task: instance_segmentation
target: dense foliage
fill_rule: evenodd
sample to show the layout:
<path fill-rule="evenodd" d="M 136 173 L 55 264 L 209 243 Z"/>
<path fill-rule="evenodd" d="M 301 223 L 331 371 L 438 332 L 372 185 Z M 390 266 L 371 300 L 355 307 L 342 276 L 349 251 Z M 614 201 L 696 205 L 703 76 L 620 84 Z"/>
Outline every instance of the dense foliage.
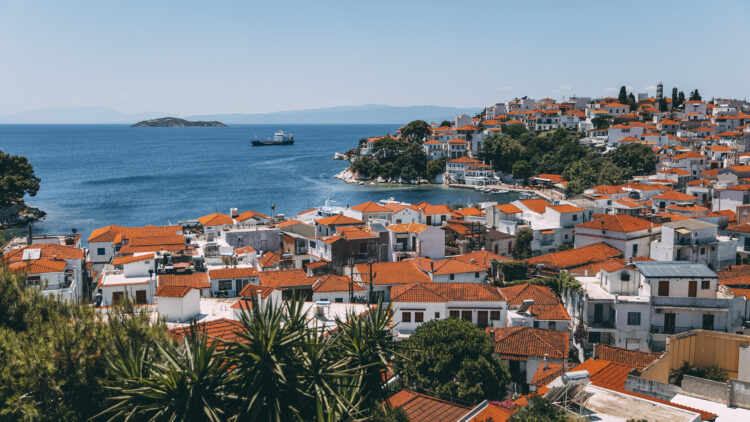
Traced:
<path fill-rule="evenodd" d="M 493 342 L 487 334 L 471 322 L 455 318 L 448 318 L 430 321 L 419 326 L 403 345 L 403 353 L 405 357 L 402 370 L 404 381 L 408 387 L 441 397 L 457 400 L 471 404 L 476 404 L 485 399 L 498 401 L 504 397 L 510 377 L 506 366 L 497 358 L 493 356 Z"/>
<path fill-rule="evenodd" d="M 408 141 L 413 142 L 417 142 L 422 143 L 430 134 L 430 127 L 428 123 L 422 120 L 416 120 L 409 123 L 401 129 L 401 133 L 402 137 Z"/>
<path fill-rule="evenodd" d="M 531 244 L 533 240 L 533 231 L 528 228 L 520 228 L 516 233 L 516 237 L 513 246 L 512 254 L 514 259 L 519 260 L 530 258 L 533 254 Z"/>
<path fill-rule="evenodd" d="M 0 151 L 0 206 L 6 206 L 10 204 L 15 203 L 22 199 L 24 195 L 35 196 L 39 189 L 41 179 L 35 175 L 32 165 L 28 161 L 26 157 L 20 156 L 10 155 Z"/>
<path fill-rule="evenodd" d="M 403 138 L 394 138 L 387 135 L 374 143 L 372 156 L 360 156 L 352 164 L 351 169 L 361 177 L 369 179 L 381 178 L 406 181 L 415 181 L 421 178 L 431 181 L 438 175 L 445 171 L 445 159 L 428 161 L 421 142 L 425 135 L 422 130 L 422 125 L 416 121 L 408 124 L 402 131 Z M 430 127 L 426 127 L 428 134 Z"/>
<path fill-rule="evenodd" d="M 565 411 L 558 407 L 548 400 L 535 394 L 528 397 L 528 405 L 517 410 L 509 419 L 510 422 L 563 422 L 567 420 Z"/>
<path fill-rule="evenodd" d="M 528 270 L 528 265 L 527 261 L 521 260 L 513 260 L 511 261 L 507 261 L 501 262 L 497 264 L 499 272 L 503 278 L 503 282 L 507 282 L 526 279 Z"/>
<path fill-rule="evenodd" d="M 153 323 L 151 316 L 126 303 L 119 307 L 109 309 L 105 316 L 89 305 L 64 303 L 42 295 L 38 289 L 26 287 L 24 277 L 0 270 L 0 420 L 157 420 L 190 421 L 256 420 L 260 421 L 355 420 L 373 417 L 377 420 L 402 420 L 402 412 L 383 409 L 381 404 L 386 397 L 383 374 L 397 356 L 390 333 L 391 310 L 381 306 L 363 315 L 349 315 L 346 322 L 337 320 L 337 328 L 330 334 L 308 326 L 308 318 L 300 300 L 294 299 L 279 306 L 269 305 L 255 310 L 243 319 L 238 341 L 228 342 L 208 337 L 196 327 L 180 342 L 170 338 L 162 321 Z"/>

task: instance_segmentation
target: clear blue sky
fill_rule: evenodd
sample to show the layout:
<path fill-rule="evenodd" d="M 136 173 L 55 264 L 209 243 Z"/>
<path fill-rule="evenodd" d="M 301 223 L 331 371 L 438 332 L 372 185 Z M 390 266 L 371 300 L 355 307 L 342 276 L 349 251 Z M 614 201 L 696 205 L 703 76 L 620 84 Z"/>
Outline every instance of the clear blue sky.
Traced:
<path fill-rule="evenodd" d="M 667 91 L 675 84 L 686 92 L 697 87 L 704 96 L 749 97 L 747 39 L 750 3 L 738 1 L 593 1 L 589 2 L 475 1 L 471 2 L 413 1 L 240 1 L 54 1 L 0 1 L 0 114 L 46 107 L 107 106 L 126 112 L 159 111 L 183 115 L 199 113 L 258 112 L 360 104 L 482 106 L 517 96 L 601 96 L 625 84 L 641 92 L 662 80 Z"/>

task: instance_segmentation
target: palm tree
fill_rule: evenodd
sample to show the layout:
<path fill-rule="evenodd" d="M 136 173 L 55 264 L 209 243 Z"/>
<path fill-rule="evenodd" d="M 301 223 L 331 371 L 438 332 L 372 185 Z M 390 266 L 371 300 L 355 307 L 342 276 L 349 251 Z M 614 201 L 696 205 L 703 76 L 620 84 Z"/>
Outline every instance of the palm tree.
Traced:
<path fill-rule="evenodd" d="M 221 421 L 226 419 L 226 401 L 231 397 L 226 391 L 226 379 L 229 373 L 225 360 L 216 352 L 217 342 L 212 342 L 193 325 L 189 333 L 180 343 L 170 342 L 153 346 L 138 343 L 115 340 L 115 355 L 108 359 L 110 371 L 116 381 L 108 388 L 113 394 L 110 400 L 115 403 L 96 416 L 110 420 L 195 421 Z"/>

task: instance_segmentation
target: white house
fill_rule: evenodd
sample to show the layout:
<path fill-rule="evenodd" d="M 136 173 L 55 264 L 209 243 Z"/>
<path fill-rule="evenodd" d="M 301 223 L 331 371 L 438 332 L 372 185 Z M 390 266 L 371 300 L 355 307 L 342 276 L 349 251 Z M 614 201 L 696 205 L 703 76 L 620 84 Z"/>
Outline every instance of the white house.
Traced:
<path fill-rule="evenodd" d="M 650 245 L 652 240 L 656 239 L 661 232 L 661 226 L 650 221 L 625 214 L 619 214 L 611 215 L 599 214 L 589 221 L 575 226 L 575 249 L 597 243 L 603 242 L 623 252 L 626 259 L 650 255 Z"/>
<path fill-rule="evenodd" d="M 211 286 L 211 290 L 212 296 L 219 297 L 234 297 L 248 284 L 259 284 L 259 271 L 254 266 L 235 266 L 229 267 L 210 268 L 208 272 Z"/>
<path fill-rule="evenodd" d="M 331 274 L 319 277 L 314 283 L 312 287 L 313 292 L 312 297 L 312 301 L 325 301 L 335 303 L 366 302 L 368 293 L 359 283 L 351 281 L 350 278 Z M 350 298 L 350 288 L 353 299 Z"/>
<path fill-rule="evenodd" d="M 445 257 L 445 234 L 443 230 L 438 227 L 419 223 L 410 223 L 406 224 L 396 224 L 386 227 L 390 233 L 389 239 L 389 255 L 393 261 L 407 257 L 426 257 L 432 259 L 441 259 Z"/>
<path fill-rule="evenodd" d="M 184 322 L 193 320 L 198 318 L 200 314 L 200 294 L 198 290 L 188 286 L 166 285 L 160 287 L 155 294 L 157 305 L 157 311 L 159 316 L 171 322 Z"/>
<path fill-rule="evenodd" d="M 394 287 L 391 292 L 391 305 L 393 309 L 393 316 L 394 336 L 399 339 L 408 338 L 411 333 L 423 323 L 434 319 L 461 318 L 476 324 L 481 328 L 488 327 L 504 327 L 506 308 L 505 300 L 495 287 L 483 284 L 449 283 L 413 283 Z"/>
<path fill-rule="evenodd" d="M 723 239 L 717 237 L 718 225 L 694 219 L 684 219 L 663 224 L 661 240 L 654 240 L 651 244 L 650 257 L 658 261 L 685 261 L 693 263 L 706 265 L 710 268 L 719 270 L 725 266 L 734 264 L 736 259 L 737 239 Z"/>

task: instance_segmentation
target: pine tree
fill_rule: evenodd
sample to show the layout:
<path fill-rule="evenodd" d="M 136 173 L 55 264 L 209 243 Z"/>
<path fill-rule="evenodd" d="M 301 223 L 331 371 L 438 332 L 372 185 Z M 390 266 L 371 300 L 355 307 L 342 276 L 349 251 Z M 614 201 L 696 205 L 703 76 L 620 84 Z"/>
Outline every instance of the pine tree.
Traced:
<path fill-rule="evenodd" d="M 685 96 L 684 92 L 680 91 L 678 95 L 678 104 L 676 105 L 673 104 L 673 109 L 675 108 L 683 105 L 685 101 Z"/>
<path fill-rule="evenodd" d="M 671 99 L 672 97 L 672 108 L 675 109 L 678 105 L 678 89 L 675 87 L 673 87 L 672 92 Z"/>
<path fill-rule="evenodd" d="M 627 104 L 627 93 L 626 88 L 625 86 L 621 86 L 618 97 L 618 102 L 621 104 Z"/>
<path fill-rule="evenodd" d="M 698 89 L 696 89 L 690 93 L 689 101 L 701 101 L 702 99 L 701 95 L 699 93 Z"/>

